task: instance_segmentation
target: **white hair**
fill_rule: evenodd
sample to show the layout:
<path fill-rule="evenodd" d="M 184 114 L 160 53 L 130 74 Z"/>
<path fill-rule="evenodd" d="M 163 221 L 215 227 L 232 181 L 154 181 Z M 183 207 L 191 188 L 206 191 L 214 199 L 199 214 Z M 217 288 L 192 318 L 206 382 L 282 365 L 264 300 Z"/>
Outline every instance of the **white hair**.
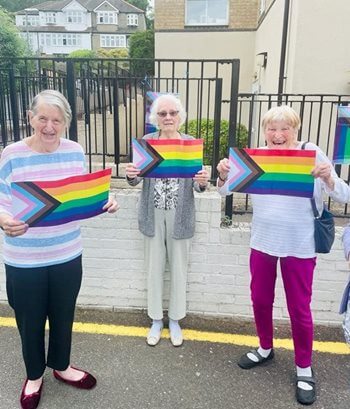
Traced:
<path fill-rule="evenodd" d="M 167 101 L 173 102 L 175 106 L 177 111 L 179 112 L 178 114 L 180 118 L 180 121 L 179 126 L 181 126 L 185 121 L 187 116 L 183 106 L 179 98 L 178 99 L 175 95 L 168 93 L 170 94 L 165 94 L 161 95 L 157 98 L 155 100 L 152 104 L 150 109 L 149 122 L 153 125 L 157 127 L 158 127 L 158 115 L 157 115 L 160 102 Z"/>
<path fill-rule="evenodd" d="M 42 103 L 44 103 L 54 107 L 58 108 L 62 115 L 66 126 L 69 127 L 71 122 L 72 116 L 71 108 L 67 100 L 62 93 L 54 90 L 44 90 L 37 94 L 34 98 L 31 104 L 30 108 L 30 112 L 36 115 L 38 110 L 38 106 Z"/>

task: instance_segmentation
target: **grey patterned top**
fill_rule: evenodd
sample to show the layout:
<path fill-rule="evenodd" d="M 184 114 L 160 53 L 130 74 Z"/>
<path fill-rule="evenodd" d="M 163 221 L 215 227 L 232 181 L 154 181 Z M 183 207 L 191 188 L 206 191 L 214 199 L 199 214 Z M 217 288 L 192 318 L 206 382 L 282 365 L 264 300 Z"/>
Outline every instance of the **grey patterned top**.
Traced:
<path fill-rule="evenodd" d="M 154 190 L 154 202 L 155 208 L 159 209 L 168 210 L 172 210 L 176 209 L 178 201 L 179 180 L 175 178 L 163 178 L 159 179 L 156 179 Z"/>
<path fill-rule="evenodd" d="M 200 192 L 204 192 L 206 188 L 201 188 L 198 183 L 189 178 L 179 178 L 178 197 L 175 214 L 173 238 L 178 239 L 185 239 L 193 237 L 195 228 L 195 204 L 193 191 Z M 143 180 L 143 184 L 138 207 L 138 219 L 140 232 L 146 236 L 150 237 L 154 237 L 155 233 L 155 220 L 154 216 L 155 202 L 155 184 L 158 179 L 137 177 L 127 181 L 131 186 L 135 186 Z M 155 132 L 144 136 L 143 139 L 159 139 L 159 133 Z M 195 139 L 185 134 L 181 134 L 181 139 Z"/>

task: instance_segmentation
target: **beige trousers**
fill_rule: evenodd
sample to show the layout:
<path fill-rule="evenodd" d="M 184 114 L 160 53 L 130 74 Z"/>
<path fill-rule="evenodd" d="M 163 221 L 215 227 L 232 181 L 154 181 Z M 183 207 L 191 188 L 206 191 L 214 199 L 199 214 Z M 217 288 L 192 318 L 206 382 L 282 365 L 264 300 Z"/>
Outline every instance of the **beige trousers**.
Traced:
<path fill-rule="evenodd" d="M 155 209 L 155 237 L 145 237 L 145 260 L 148 277 L 148 314 L 150 318 L 159 320 L 163 318 L 163 290 L 164 274 L 166 263 L 166 259 L 168 259 L 170 270 L 170 294 L 168 315 L 170 319 L 177 320 L 184 318 L 186 314 L 186 296 L 187 274 L 191 239 L 181 239 L 179 240 L 172 238 L 174 222 L 175 210 L 167 210 Z"/>

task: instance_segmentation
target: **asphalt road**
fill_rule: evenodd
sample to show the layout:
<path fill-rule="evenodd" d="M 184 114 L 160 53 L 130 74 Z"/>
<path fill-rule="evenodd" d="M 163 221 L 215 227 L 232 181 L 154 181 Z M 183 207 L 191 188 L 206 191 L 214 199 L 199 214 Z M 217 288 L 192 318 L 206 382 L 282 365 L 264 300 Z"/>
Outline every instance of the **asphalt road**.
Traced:
<path fill-rule="evenodd" d="M 168 339 L 164 339 L 155 347 L 148 347 L 143 336 L 113 336 L 101 334 L 73 333 L 72 364 L 91 371 L 98 379 L 97 387 L 91 391 L 80 391 L 54 380 L 50 369 L 45 372 L 44 386 L 40 409 L 216 409 L 251 409 L 255 408 L 278 409 L 302 408 L 296 402 L 294 396 L 294 367 L 292 351 L 277 348 L 275 360 L 267 365 L 247 371 L 239 368 L 235 360 L 250 347 L 214 342 L 185 341 L 181 348 L 174 348 Z M 350 405 L 350 355 L 315 352 L 313 365 L 317 379 L 318 401 L 311 407 L 315 409 L 348 409 Z M 16 328 L 0 326 L 0 409 L 19 409 L 19 395 L 25 376 L 20 350 L 19 337 Z M 75 321 L 111 324 L 121 324 L 145 327 L 149 322 L 144 313 L 121 313 L 105 311 L 78 310 Z M 184 322 L 184 327 L 201 330 L 251 334 L 255 330 L 250 322 L 189 317 Z M 340 328 L 316 327 L 315 335 L 318 340 L 344 342 Z M 282 338 L 289 335 L 288 325 L 278 325 L 275 335 Z M 0 304 L 0 316 L 12 316 L 11 310 Z"/>

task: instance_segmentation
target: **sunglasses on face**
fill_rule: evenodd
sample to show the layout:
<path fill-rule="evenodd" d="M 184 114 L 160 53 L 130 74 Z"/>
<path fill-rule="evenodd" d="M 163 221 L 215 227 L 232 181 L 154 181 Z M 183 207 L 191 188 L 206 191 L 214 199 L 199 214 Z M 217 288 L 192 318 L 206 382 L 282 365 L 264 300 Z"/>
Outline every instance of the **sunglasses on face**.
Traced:
<path fill-rule="evenodd" d="M 161 111 L 157 113 L 158 116 L 162 118 L 164 118 L 168 115 L 170 115 L 170 117 L 174 117 L 180 112 L 178 111 L 172 110 L 174 111 L 165 112 L 167 111 Z"/>

